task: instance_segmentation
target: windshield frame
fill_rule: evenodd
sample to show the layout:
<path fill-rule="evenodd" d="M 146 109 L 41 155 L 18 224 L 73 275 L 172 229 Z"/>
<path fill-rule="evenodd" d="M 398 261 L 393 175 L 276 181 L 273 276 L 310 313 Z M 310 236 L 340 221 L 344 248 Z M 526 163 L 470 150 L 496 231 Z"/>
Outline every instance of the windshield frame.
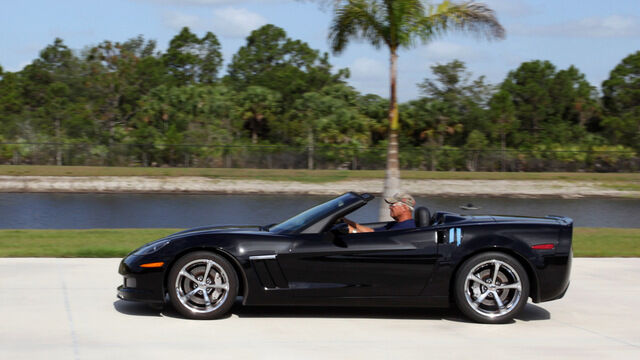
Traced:
<path fill-rule="evenodd" d="M 361 203 L 365 204 L 365 200 L 359 195 L 352 192 L 348 192 L 326 202 L 319 204 L 296 215 L 274 226 L 269 228 L 269 231 L 279 234 L 295 234 L 300 233 L 317 223 L 345 209 L 352 208 L 356 204 Z"/>

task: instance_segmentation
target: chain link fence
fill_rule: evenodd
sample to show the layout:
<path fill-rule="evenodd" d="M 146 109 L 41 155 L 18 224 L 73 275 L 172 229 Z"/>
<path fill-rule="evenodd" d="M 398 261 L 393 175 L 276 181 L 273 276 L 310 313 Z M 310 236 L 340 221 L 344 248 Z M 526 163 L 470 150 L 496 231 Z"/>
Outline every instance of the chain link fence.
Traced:
<path fill-rule="evenodd" d="M 313 147 L 299 147 L 276 145 L 138 144 L 120 144 L 104 145 L 81 143 L 0 143 L 0 164 L 67 165 L 99 166 L 178 167 L 251 168 L 282 169 L 350 169 L 367 170 L 384 169 L 386 164 L 386 147 L 358 147 L 346 145 L 321 145 Z M 559 171 L 634 172 L 640 170 L 640 157 L 634 151 L 591 151 L 511 150 L 414 147 L 400 147 L 400 168 L 410 170 L 469 171 Z"/>

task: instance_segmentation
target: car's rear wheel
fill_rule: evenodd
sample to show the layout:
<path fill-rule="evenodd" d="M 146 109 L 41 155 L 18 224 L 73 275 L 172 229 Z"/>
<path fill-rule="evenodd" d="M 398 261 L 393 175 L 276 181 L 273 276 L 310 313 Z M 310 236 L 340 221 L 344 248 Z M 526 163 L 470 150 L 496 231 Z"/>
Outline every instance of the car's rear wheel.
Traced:
<path fill-rule="evenodd" d="M 188 254 L 179 259 L 171 268 L 168 280 L 168 289 L 171 302 L 174 308 L 184 316 L 194 319 L 215 319 L 224 316 L 233 305 L 238 292 L 238 277 L 232 265 L 223 257 L 213 253 L 201 251 Z"/>
<path fill-rule="evenodd" d="M 467 316 L 473 320 L 484 323 L 503 323 L 509 321 L 523 309 L 527 302 L 529 294 L 529 280 L 525 269 L 517 260 L 507 254 L 496 252 L 486 252 L 472 257 L 463 264 L 457 273 L 454 286 L 454 298 L 459 309 Z"/>

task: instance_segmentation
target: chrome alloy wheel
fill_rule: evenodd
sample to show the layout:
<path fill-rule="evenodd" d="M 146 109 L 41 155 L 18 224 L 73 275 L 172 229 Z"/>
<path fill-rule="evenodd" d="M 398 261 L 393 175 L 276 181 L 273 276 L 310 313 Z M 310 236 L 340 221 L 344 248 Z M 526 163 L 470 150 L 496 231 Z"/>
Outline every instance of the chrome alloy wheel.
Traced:
<path fill-rule="evenodd" d="M 484 317 L 493 318 L 507 314 L 513 310 L 519 302 L 522 295 L 522 286 L 520 278 L 512 266 L 500 260 L 492 259 L 481 263 L 472 268 L 467 275 L 464 287 L 464 293 L 467 302 L 473 310 Z"/>
<path fill-rule="evenodd" d="M 229 279 L 227 274 L 223 268 L 213 260 L 207 259 L 197 259 L 188 263 L 181 268 L 176 278 L 175 285 L 176 293 L 183 306 L 195 313 L 209 313 L 219 308 L 225 301 L 229 293 Z"/>

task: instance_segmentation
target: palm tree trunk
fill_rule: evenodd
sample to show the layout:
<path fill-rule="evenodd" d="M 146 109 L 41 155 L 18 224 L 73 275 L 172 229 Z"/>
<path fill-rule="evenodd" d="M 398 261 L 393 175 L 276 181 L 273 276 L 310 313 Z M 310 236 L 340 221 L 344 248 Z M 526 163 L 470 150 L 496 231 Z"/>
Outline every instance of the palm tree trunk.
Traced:
<path fill-rule="evenodd" d="M 389 120 L 390 124 L 389 137 L 387 156 L 387 164 L 384 183 L 383 197 L 390 197 L 399 191 L 400 185 L 400 180 L 398 154 L 398 130 L 399 126 L 398 115 L 398 108 L 396 92 L 397 70 L 397 60 L 398 56 L 395 49 L 391 47 L 390 62 L 390 97 Z M 380 205 L 379 216 L 380 221 L 390 220 L 389 210 L 386 203 L 383 200 Z"/>
<path fill-rule="evenodd" d="M 505 155 L 506 147 L 506 131 L 503 129 L 501 133 L 501 171 L 504 172 L 506 171 L 506 153 Z"/>
<path fill-rule="evenodd" d="M 251 140 L 253 145 L 257 144 L 258 140 L 257 125 L 258 127 L 257 122 L 258 121 L 255 117 L 254 119 L 251 119 Z"/>
<path fill-rule="evenodd" d="M 55 158 L 57 167 L 62 165 L 62 159 L 61 138 L 61 121 L 58 117 L 55 120 L 55 126 L 56 150 L 56 154 Z"/>
<path fill-rule="evenodd" d="M 313 170 L 314 168 L 314 139 L 313 130 L 311 126 L 309 126 L 308 129 L 308 136 L 307 161 L 307 165 L 309 170 Z"/>

